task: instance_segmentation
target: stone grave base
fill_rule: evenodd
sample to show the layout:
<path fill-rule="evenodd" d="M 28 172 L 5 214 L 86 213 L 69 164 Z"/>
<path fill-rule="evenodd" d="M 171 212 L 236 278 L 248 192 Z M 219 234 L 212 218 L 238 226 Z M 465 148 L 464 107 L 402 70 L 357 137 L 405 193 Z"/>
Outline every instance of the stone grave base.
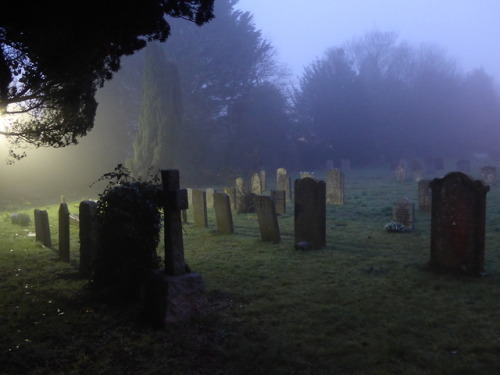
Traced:
<path fill-rule="evenodd" d="M 166 324 L 187 321 L 196 316 L 202 314 L 208 303 L 206 295 L 204 282 L 200 274 L 193 272 L 189 272 L 181 275 L 171 276 L 166 275 L 164 271 L 155 271 L 143 285 L 141 295 L 140 314 L 141 320 L 154 326 L 165 326 Z"/>

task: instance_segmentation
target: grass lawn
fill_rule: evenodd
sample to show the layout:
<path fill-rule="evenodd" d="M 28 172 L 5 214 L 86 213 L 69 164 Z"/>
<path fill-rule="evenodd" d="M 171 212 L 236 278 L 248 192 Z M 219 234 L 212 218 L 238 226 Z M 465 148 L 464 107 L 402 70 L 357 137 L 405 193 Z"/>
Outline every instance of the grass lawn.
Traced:
<path fill-rule="evenodd" d="M 500 374 L 500 269 L 499 259 L 500 227 L 500 193 L 494 184 L 487 196 L 486 277 L 476 278 L 432 273 L 426 269 L 430 243 L 430 214 L 417 212 L 415 232 L 402 234 L 384 232 L 384 224 L 391 219 L 393 202 L 403 196 L 417 201 L 417 184 L 413 182 L 396 182 L 387 170 L 353 170 L 346 174 L 346 205 L 327 207 L 327 246 L 324 250 L 305 251 L 295 250 L 293 244 L 293 203 L 288 204 L 288 213 L 278 218 L 283 240 L 277 245 L 260 242 L 256 214 L 234 215 L 236 234 L 227 236 L 216 233 L 214 213 L 209 209 L 209 228 L 201 229 L 186 224 L 184 240 L 186 261 L 192 269 L 202 275 L 207 287 L 209 305 L 205 315 L 187 323 L 172 324 L 161 330 L 151 329 L 136 321 L 134 307 L 113 305 L 93 298 L 86 288 L 87 281 L 78 277 L 78 229 L 72 226 L 71 241 L 72 259 L 69 264 L 58 261 L 56 251 L 45 248 L 32 237 L 33 225 L 24 228 L 10 223 L 12 212 L 32 213 L 34 208 L 48 209 L 52 227 L 52 242 L 57 250 L 57 205 L 17 207 L 0 213 L 0 375 L 17 374 L 465 374 Z M 78 202 L 70 202 L 70 212 L 78 212 Z"/>

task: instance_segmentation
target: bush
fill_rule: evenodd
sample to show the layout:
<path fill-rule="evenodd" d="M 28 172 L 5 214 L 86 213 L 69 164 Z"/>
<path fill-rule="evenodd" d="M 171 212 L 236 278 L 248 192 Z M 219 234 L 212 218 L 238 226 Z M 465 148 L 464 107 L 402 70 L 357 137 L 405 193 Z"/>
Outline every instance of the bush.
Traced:
<path fill-rule="evenodd" d="M 114 172 L 106 174 L 99 180 L 106 179 L 110 180 L 104 191 L 99 197 L 97 206 L 99 249 L 93 262 L 93 270 L 92 285 L 96 290 L 111 292 L 120 298 L 137 298 L 142 283 L 151 271 L 159 267 L 160 261 L 156 251 L 160 236 L 161 222 L 161 212 L 158 198 L 159 187 L 155 178 L 147 180 L 135 179 L 130 176 L 130 172 L 122 165 L 118 165 Z"/>

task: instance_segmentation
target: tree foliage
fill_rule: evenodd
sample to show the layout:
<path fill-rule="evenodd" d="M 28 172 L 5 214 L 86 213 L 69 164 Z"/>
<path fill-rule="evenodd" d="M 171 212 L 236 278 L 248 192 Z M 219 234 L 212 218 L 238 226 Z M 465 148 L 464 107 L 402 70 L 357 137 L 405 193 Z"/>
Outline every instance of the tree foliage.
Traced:
<path fill-rule="evenodd" d="M 152 40 L 165 41 L 170 34 L 170 26 L 165 17 L 170 16 L 189 20 L 200 26 L 213 17 L 213 0 L 133 0 L 121 3 L 92 0 L 88 1 L 40 1 L 20 0 L 3 3 L 0 15 L 0 116 L 9 116 L 11 128 L 1 133 L 18 142 L 24 141 L 36 146 L 62 147 L 77 142 L 78 137 L 84 136 L 92 127 L 97 105 L 94 97 L 97 89 L 120 68 L 120 59 L 141 49 Z"/>

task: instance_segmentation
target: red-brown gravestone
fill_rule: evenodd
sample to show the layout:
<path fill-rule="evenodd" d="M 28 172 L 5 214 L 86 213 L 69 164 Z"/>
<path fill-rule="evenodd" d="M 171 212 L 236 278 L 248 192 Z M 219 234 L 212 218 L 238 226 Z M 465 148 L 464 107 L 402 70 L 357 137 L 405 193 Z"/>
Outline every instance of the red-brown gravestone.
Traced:
<path fill-rule="evenodd" d="M 432 193 L 431 232 L 431 245 L 429 265 L 433 270 L 446 270 L 474 275 L 481 275 L 484 271 L 485 226 L 486 204 L 486 194 L 490 188 L 479 180 L 474 180 L 462 172 L 452 172 L 441 178 L 437 178 L 431 181 L 430 186 Z"/>
<path fill-rule="evenodd" d="M 315 249 L 321 249 L 326 246 L 326 185 L 324 181 L 317 181 L 309 177 L 295 180 L 294 222 L 295 238 L 296 247 L 302 247 L 301 243 L 310 244 L 310 248 Z"/>

